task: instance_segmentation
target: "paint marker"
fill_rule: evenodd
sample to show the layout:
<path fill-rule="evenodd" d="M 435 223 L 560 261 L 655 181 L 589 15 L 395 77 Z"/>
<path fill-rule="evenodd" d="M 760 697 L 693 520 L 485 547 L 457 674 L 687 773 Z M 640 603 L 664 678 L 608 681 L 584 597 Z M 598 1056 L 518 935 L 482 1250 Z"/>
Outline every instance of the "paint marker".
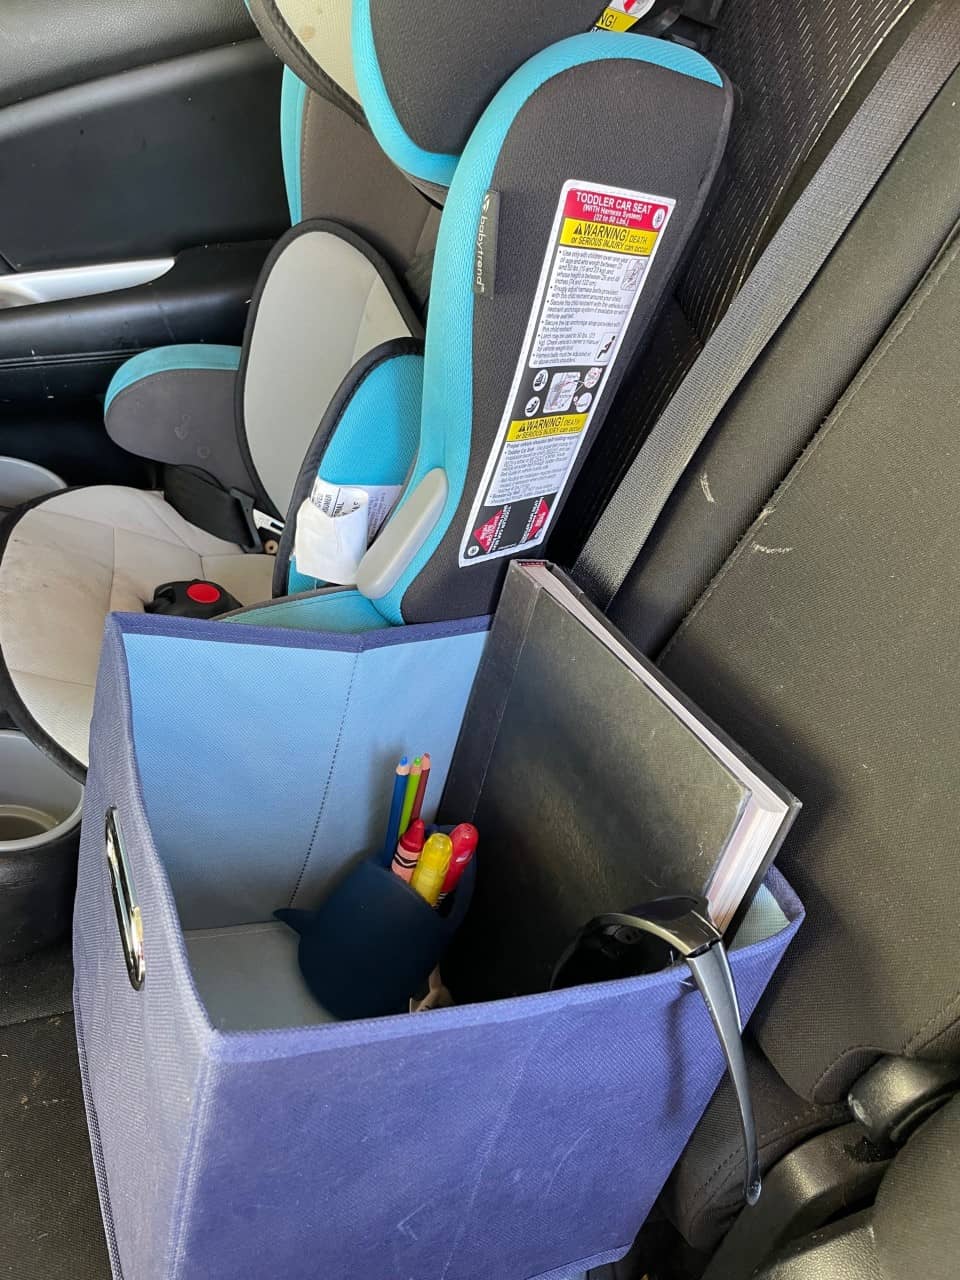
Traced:
<path fill-rule="evenodd" d="M 450 837 L 442 833 L 435 833 L 429 837 L 425 844 L 410 882 L 412 888 L 432 907 L 436 905 L 452 854 L 452 843 Z"/>
<path fill-rule="evenodd" d="M 450 835 L 452 850 L 451 860 L 442 885 L 438 905 L 455 889 L 466 867 L 473 857 L 480 837 L 477 828 L 469 823 L 462 823 L 455 827 Z"/>

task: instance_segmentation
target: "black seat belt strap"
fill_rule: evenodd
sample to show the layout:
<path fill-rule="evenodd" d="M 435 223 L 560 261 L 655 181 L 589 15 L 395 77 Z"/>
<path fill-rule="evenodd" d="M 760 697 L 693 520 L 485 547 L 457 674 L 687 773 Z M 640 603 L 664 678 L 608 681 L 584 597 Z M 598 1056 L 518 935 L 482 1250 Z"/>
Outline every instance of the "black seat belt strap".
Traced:
<path fill-rule="evenodd" d="M 277 541 L 283 530 L 283 522 L 258 511 L 253 497 L 236 489 L 227 489 L 210 477 L 184 467 L 168 466 L 164 470 L 164 495 L 167 501 L 184 519 L 214 536 L 239 545 L 249 552 L 261 552 Z"/>
<path fill-rule="evenodd" d="M 618 592 L 680 478 L 724 407 L 820 270 L 912 130 L 960 62 L 960 7 L 952 0 L 939 0 L 907 37 L 780 226 L 637 454 L 575 562 L 572 576 L 605 610 Z"/>

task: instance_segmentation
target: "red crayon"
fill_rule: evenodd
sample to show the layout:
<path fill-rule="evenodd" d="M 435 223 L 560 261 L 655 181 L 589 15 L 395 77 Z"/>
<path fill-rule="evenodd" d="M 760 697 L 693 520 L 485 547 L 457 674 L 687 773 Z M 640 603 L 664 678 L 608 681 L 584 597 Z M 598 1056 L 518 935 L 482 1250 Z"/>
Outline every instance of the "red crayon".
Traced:
<path fill-rule="evenodd" d="M 450 862 L 438 900 L 438 904 L 455 889 L 466 867 L 471 860 L 477 847 L 479 836 L 477 828 L 469 823 L 462 823 L 454 828 L 450 835 L 453 850 Z"/>
<path fill-rule="evenodd" d="M 410 824 L 398 843 L 390 869 L 408 884 L 416 867 L 425 841 L 425 826 L 423 820 L 417 819 Z"/>

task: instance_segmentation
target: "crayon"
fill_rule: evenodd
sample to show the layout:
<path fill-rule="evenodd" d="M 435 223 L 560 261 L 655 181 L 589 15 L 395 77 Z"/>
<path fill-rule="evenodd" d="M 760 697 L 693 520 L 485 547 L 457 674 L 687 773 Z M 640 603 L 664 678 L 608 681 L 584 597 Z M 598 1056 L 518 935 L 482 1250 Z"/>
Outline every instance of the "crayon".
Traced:
<path fill-rule="evenodd" d="M 391 870 L 406 882 L 410 882 L 418 863 L 424 844 L 425 830 L 424 823 L 420 819 L 413 821 L 398 842 L 391 866 Z"/>

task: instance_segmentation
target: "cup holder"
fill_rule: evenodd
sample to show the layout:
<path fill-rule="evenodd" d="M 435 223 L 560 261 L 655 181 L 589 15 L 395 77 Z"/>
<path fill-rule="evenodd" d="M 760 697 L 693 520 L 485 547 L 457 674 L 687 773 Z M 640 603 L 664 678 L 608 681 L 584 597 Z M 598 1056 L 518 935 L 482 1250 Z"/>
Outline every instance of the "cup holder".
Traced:
<path fill-rule="evenodd" d="M 83 796 L 83 786 L 40 751 L 28 738 L 14 730 L 0 730 L 0 963 L 18 959 L 64 935 L 69 930 Z"/>
<path fill-rule="evenodd" d="M 48 469 L 35 463 L 14 457 L 0 456 L 0 514 L 21 504 L 67 487 L 63 479 Z"/>

